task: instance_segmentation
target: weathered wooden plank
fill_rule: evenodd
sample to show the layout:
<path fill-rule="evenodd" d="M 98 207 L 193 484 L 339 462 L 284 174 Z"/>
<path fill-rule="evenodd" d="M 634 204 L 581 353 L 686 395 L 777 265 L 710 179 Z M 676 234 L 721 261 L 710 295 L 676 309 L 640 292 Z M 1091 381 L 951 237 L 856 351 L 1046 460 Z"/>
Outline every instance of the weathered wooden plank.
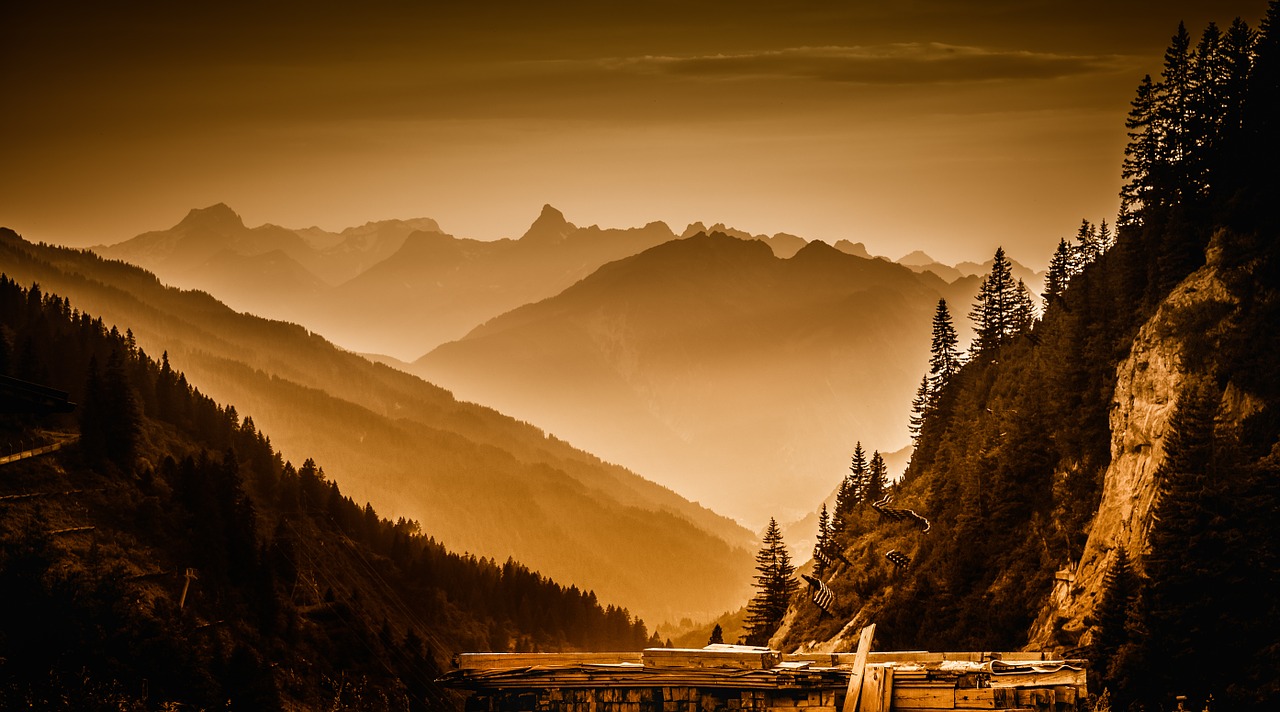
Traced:
<path fill-rule="evenodd" d="M 889 664 L 869 664 L 865 668 L 863 684 L 860 697 L 859 712 L 889 712 L 891 705 L 891 699 L 894 670 Z"/>
<path fill-rule="evenodd" d="M 775 651 L 761 648 L 741 648 L 737 649 L 727 646 L 722 648 L 684 649 L 651 648 L 643 651 L 642 660 L 645 667 L 662 668 L 723 668 L 746 669 L 771 669 L 781 661 L 781 655 Z"/>
<path fill-rule="evenodd" d="M 838 654 L 830 653 L 790 653 L 782 655 L 782 662 L 809 662 L 817 666 L 829 667 L 837 665 L 837 658 Z"/>
<path fill-rule="evenodd" d="M 937 663 L 947 659 L 945 653 L 935 653 L 924 651 L 873 651 L 868 654 L 867 662 L 872 663 L 897 662 L 902 663 Z M 852 665 L 856 657 L 856 653 L 835 653 L 833 661 L 835 665 Z"/>
<path fill-rule="evenodd" d="M 990 687 L 1026 687 L 1035 686 L 1040 687 L 1066 685 L 1076 687 L 1086 685 L 1086 671 L 1066 668 L 1050 672 L 1036 672 L 1032 671 L 1011 673 L 992 674 L 990 678 Z"/>
<path fill-rule="evenodd" d="M 937 709 L 955 709 L 955 688 L 949 686 L 909 687 L 894 685 L 892 692 L 892 709 L 896 711 L 902 708 Z"/>
<path fill-rule="evenodd" d="M 957 688 L 954 692 L 955 708 L 962 709 L 996 709 L 995 690 L 991 688 Z"/>
<path fill-rule="evenodd" d="M 856 712 L 863 679 L 864 671 L 876 626 L 873 622 L 861 630 L 857 650 L 851 671 L 844 702 L 842 708 L 843 712 Z"/>
<path fill-rule="evenodd" d="M 987 653 L 989 659 L 1007 662 L 1036 662 L 1055 659 L 1052 655 L 1044 652 L 1024 651 L 1017 651 L 1013 652 L 993 652 Z"/>
<path fill-rule="evenodd" d="M 457 656 L 459 669 L 497 669 L 544 666 L 595 664 L 642 663 L 642 653 L 628 652 L 617 652 L 613 653 L 462 653 Z"/>

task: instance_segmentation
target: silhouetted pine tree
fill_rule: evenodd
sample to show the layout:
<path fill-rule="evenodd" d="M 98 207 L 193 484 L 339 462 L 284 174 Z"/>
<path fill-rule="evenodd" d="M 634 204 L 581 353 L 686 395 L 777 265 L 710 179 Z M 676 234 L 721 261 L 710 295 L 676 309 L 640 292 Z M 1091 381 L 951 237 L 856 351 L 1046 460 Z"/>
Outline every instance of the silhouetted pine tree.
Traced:
<path fill-rule="evenodd" d="M 1046 311 L 1052 304 L 1061 299 L 1073 274 L 1072 251 L 1063 237 L 1049 263 L 1043 298 Z"/>
<path fill-rule="evenodd" d="M 1122 226 L 1137 225 L 1147 207 L 1153 205 L 1153 182 L 1158 172 L 1158 165 L 1162 158 L 1157 120 L 1157 92 L 1151 76 L 1147 74 L 1140 83 L 1125 125 L 1129 130 L 1121 176 L 1125 183 L 1121 191 L 1120 222 Z"/>
<path fill-rule="evenodd" d="M 1133 644 L 1141 648 L 1127 665 L 1117 665 L 1120 679 L 1130 684 L 1121 694 L 1153 705 L 1166 704 L 1174 693 L 1186 694 L 1196 701 L 1231 699 L 1230 681 L 1238 675 L 1236 657 L 1248 657 L 1262 652 L 1250 632 L 1254 616 L 1275 618 L 1265 611 L 1275 603 L 1274 594 L 1259 594 L 1259 585 L 1274 579 L 1274 571 L 1259 578 L 1257 562 L 1251 560 L 1250 532 L 1242 529 L 1235 515 L 1240 511 L 1246 480 L 1230 438 L 1216 432 L 1215 413 L 1221 396 L 1212 381 L 1195 381 L 1183 391 L 1171 420 L 1166 443 L 1166 458 L 1157 472 L 1159 490 L 1149 542 L 1150 551 L 1144 559 L 1147 582 L 1138 606 L 1135 630 L 1142 632 Z"/>
<path fill-rule="evenodd" d="M 843 543 L 843 537 L 849 526 L 854 508 L 861 502 L 860 498 L 867 471 L 867 462 L 865 453 L 859 440 L 851 458 L 850 474 L 844 477 L 838 490 L 836 501 L 831 523 L 832 540 L 838 545 Z"/>
<path fill-rule="evenodd" d="M 990 271 L 982 280 L 976 300 L 970 315 L 975 327 L 975 337 L 971 351 L 975 354 L 988 354 L 1008 340 L 1015 332 L 1015 311 L 1018 300 L 1017 288 L 1012 276 L 1011 265 L 1005 255 L 1003 248 L 999 246 L 995 253 Z"/>
<path fill-rule="evenodd" d="M 1035 320 L 1035 310 L 1032 295 L 1023 281 L 1019 278 L 1015 291 L 1015 298 L 1011 322 L 1012 335 L 1029 332 Z"/>
<path fill-rule="evenodd" d="M 832 551 L 832 536 L 830 519 L 827 506 L 824 501 L 820 510 L 818 523 L 818 527 L 814 549 L 814 566 L 815 576 L 821 578 L 824 574 L 826 567 L 822 557 L 830 558 Z"/>
<path fill-rule="evenodd" d="M 869 464 L 866 481 L 862 498 L 863 502 L 873 503 L 881 499 L 888 486 L 887 467 L 878 450 L 873 453 Z"/>
<path fill-rule="evenodd" d="M 928 375 L 923 376 L 915 397 L 912 402 L 909 424 L 909 430 L 914 442 L 918 440 L 925 422 L 931 410 L 931 392 Z"/>
<path fill-rule="evenodd" d="M 1127 641 L 1127 623 L 1133 611 L 1141 583 L 1124 547 L 1120 545 L 1116 552 L 1116 557 L 1104 578 L 1102 598 L 1093 614 L 1094 624 L 1089 653 L 1092 686 L 1098 691 L 1115 686 L 1109 670 L 1117 652 Z"/>
<path fill-rule="evenodd" d="M 929 402 L 930 407 L 936 405 L 938 396 L 960 369 L 962 363 L 957 334 L 945 299 L 939 299 L 932 322 L 932 329 L 930 359 L 930 370 L 928 376 Z"/>
<path fill-rule="evenodd" d="M 723 632 L 721 625 L 717 623 L 713 629 L 708 640 L 708 645 L 722 644 L 724 643 Z"/>
<path fill-rule="evenodd" d="M 765 645 L 781 623 L 791 598 L 798 588 L 798 584 L 794 578 L 794 568 L 775 519 L 771 518 L 763 538 L 762 546 L 756 557 L 756 575 L 753 582 L 758 591 L 748 605 L 746 621 L 748 643 L 754 645 Z"/>

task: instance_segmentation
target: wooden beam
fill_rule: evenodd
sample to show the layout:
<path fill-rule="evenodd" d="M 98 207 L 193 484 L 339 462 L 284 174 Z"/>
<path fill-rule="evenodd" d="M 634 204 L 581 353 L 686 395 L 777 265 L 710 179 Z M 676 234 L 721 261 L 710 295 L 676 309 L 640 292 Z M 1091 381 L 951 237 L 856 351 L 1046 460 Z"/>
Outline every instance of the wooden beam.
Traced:
<path fill-rule="evenodd" d="M 995 697 L 995 690 L 991 688 L 958 688 L 954 690 L 955 709 L 993 709 L 997 708 Z"/>
<path fill-rule="evenodd" d="M 774 668 L 780 662 L 781 654 L 766 648 L 757 648 L 722 646 L 723 647 L 700 649 L 680 649 L 650 648 L 643 651 L 643 663 L 646 668 L 725 668 L 761 670 Z"/>
<path fill-rule="evenodd" d="M 596 664 L 640 663 L 642 659 L 641 653 L 633 652 L 618 652 L 614 653 L 462 653 L 457 656 L 459 669 L 505 669 L 540 666 Z"/>
<path fill-rule="evenodd" d="M 935 710 L 944 709 L 948 710 L 955 709 L 955 699 L 956 689 L 950 685 L 924 686 L 908 686 L 896 685 L 892 691 L 892 710 L 909 709 L 926 709 Z"/>
<path fill-rule="evenodd" d="M 862 686 L 864 671 L 876 626 L 872 623 L 861 630 L 857 651 L 851 671 L 842 712 L 857 712 L 859 697 Z"/>
<path fill-rule="evenodd" d="M 890 664 L 868 664 L 865 670 L 859 705 L 858 712 L 889 712 L 891 708 L 891 700 L 893 683 L 894 669 Z"/>

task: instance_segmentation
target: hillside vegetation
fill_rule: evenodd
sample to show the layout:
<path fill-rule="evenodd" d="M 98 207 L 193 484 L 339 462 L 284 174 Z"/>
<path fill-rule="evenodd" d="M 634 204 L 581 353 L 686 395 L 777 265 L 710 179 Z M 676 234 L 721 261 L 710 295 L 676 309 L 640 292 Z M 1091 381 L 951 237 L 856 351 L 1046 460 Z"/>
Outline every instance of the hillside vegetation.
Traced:
<path fill-rule="evenodd" d="M 1280 347 L 1280 221 L 1276 214 L 1280 61 L 1277 3 L 1256 34 L 1238 20 L 1226 31 L 1210 25 L 1196 43 L 1180 25 L 1166 56 L 1163 77 L 1141 83 L 1131 116 L 1124 203 L 1113 248 L 1087 228 L 1079 245 L 1060 248 L 1042 321 L 990 331 L 993 302 L 984 295 L 975 305 L 977 344 L 958 373 L 926 381 L 917 447 L 894 501 L 929 518 L 930 529 L 887 519 L 865 501 L 852 508 L 834 547 L 849 563 L 838 561 L 829 582 L 837 597 L 837 616 L 823 619 L 807 600 L 797 600 L 773 642 L 784 647 L 849 645 L 851 631 L 868 620 L 879 623 L 876 646 L 882 649 L 1004 649 L 1028 646 L 1033 625 L 1041 632 L 1035 643 L 1092 659 L 1091 681 L 1106 690 L 1114 708 L 1170 709 L 1174 693 L 1234 709 L 1273 709 L 1280 698 L 1277 578 L 1280 571 L 1280 388 L 1274 376 Z M 1174 401 L 1141 430 L 1116 430 L 1149 394 L 1126 391 L 1138 380 L 1118 375 L 1157 367 L 1156 347 L 1174 354 L 1159 382 L 1172 386 Z M 1122 518 L 1095 518 L 1103 493 L 1120 476 L 1143 478 L 1153 494 L 1147 511 L 1132 499 L 1114 504 Z M 1072 578 L 1085 547 L 1101 555 L 1108 572 L 1098 584 Z M 1055 611 L 1078 600 L 1091 608 L 1079 628 Z M 909 566 L 898 569 L 884 555 L 893 548 L 910 556 Z M 1123 473 L 1112 462 L 1122 456 L 1140 461 Z"/>
<path fill-rule="evenodd" d="M 127 326 L 148 354 L 167 353 L 171 365 L 218 402 L 231 404 L 272 436 L 273 445 L 295 463 L 313 457 L 352 498 L 370 502 L 389 517 L 415 519 L 449 548 L 503 560 L 511 556 L 558 580 L 588 588 L 655 621 L 714 614 L 740 601 L 746 589 L 751 535 L 736 524 L 624 469 L 603 462 L 534 427 L 473 404 L 458 402 L 446 391 L 414 377 L 341 350 L 301 327 L 233 312 L 206 294 L 169 289 L 144 270 L 85 252 L 29 243 L 9 230 L 0 230 L 0 265 L 16 281 L 61 294 L 108 322 Z M 694 583 L 672 590 L 656 590 L 652 585 L 654 574 Z"/>
<path fill-rule="evenodd" d="M 6 599 L 0 625 L 0 707 L 143 709 L 167 703 L 271 710 L 292 703 L 360 709 L 438 709 L 458 703 L 433 681 L 456 650 L 635 650 L 650 642 L 644 624 L 620 607 L 602 605 L 592 592 L 560 585 L 514 561 L 499 562 L 450 552 L 407 519 L 388 520 L 350 498 L 309 458 L 298 468 L 281 457 L 255 423 L 203 395 L 163 357 L 156 363 L 132 339 L 60 298 L 0 277 L 0 373 L 67 391 L 79 407 L 70 415 L 0 415 L 0 439 L 36 443 L 53 431 L 79 436 L 79 442 L 52 455 L 5 465 L 0 526 L 0 584 Z"/>

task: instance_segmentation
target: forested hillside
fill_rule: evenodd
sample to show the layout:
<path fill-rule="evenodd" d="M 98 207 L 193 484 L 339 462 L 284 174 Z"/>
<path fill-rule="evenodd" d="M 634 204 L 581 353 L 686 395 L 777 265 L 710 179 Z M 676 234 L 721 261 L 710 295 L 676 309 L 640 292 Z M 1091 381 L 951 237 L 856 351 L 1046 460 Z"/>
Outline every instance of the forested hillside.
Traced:
<path fill-rule="evenodd" d="M 341 350 L 302 327 L 235 313 L 205 293 L 170 289 L 141 269 L 86 252 L 27 242 L 11 231 L 0 229 L 0 266 L 20 284 L 37 283 L 113 323 L 130 325 L 138 344 L 153 354 L 167 352 L 172 365 L 218 401 L 232 404 L 272 436 L 274 446 L 295 463 L 314 457 L 351 497 L 370 502 L 387 516 L 417 519 L 445 546 L 503 560 L 511 556 L 560 581 L 590 588 L 654 621 L 713 614 L 740 601 L 746 590 L 751 534 L 736 524 L 622 468 L 604 462 L 539 429 L 486 408 L 454 399 L 447 390 Z M 657 590 L 651 585 L 654 574 L 696 583 L 676 590 Z"/>
<path fill-rule="evenodd" d="M 502 563 L 450 552 L 412 521 L 383 519 L 371 506 L 353 501 L 310 458 L 297 467 L 284 459 L 254 422 L 204 395 L 162 355 L 158 362 L 138 347 L 130 331 L 123 334 L 60 297 L 0 276 L 0 374 L 65 391 L 78 406 L 72 414 L 23 414 L 15 401 L 4 401 L 0 440 L 25 447 L 78 434 L 79 442 L 52 454 L 2 465 L 0 507 L 0 708 L 151 710 L 166 705 L 233 708 L 448 709 L 459 702 L 433 682 L 456 650 L 636 650 L 648 642 L 645 625 L 622 608 L 602 604 L 592 592 L 559 585 L 511 560 Z"/>
<path fill-rule="evenodd" d="M 836 567 L 827 576 L 837 598 L 835 618 L 822 618 L 802 594 L 773 642 L 783 647 L 848 645 L 848 631 L 875 620 L 878 649 L 1001 649 L 1027 646 L 1033 623 L 1049 637 L 1034 642 L 1092 659 L 1091 682 L 1107 691 L 1113 709 L 1171 709 L 1174 694 L 1232 709 L 1274 709 L 1280 698 L 1280 613 L 1280 382 L 1275 377 L 1280 351 L 1280 218 L 1275 203 L 1280 142 L 1280 7 L 1274 1 L 1257 33 L 1238 20 L 1225 30 L 1210 24 L 1196 40 L 1179 25 L 1158 80 L 1143 79 L 1127 123 L 1130 141 L 1123 169 L 1126 187 L 1113 241 L 1101 225 L 1085 225 L 1076 244 L 1063 242 L 1053 260 L 1042 320 L 1018 320 L 1006 270 L 991 269 L 973 305 L 976 339 L 959 370 L 947 365 L 959 350 L 935 320 L 932 367 L 917 398 L 918 447 L 890 506 L 912 508 L 930 523 L 887 517 L 864 492 L 846 513 L 827 553 Z M 1086 549 L 1106 573 L 1100 591 L 1075 574 Z M 1166 404 L 1132 388 L 1153 380 L 1173 394 Z M 1096 516 L 1105 493 L 1126 498 L 1108 505 L 1108 518 Z M 1062 610 L 1089 608 L 1076 627 Z M 884 556 L 893 549 L 907 557 L 895 563 Z M 1167 368 L 1144 381 L 1133 374 Z M 1133 488 L 1150 490 L 1147 507 Z"/>

